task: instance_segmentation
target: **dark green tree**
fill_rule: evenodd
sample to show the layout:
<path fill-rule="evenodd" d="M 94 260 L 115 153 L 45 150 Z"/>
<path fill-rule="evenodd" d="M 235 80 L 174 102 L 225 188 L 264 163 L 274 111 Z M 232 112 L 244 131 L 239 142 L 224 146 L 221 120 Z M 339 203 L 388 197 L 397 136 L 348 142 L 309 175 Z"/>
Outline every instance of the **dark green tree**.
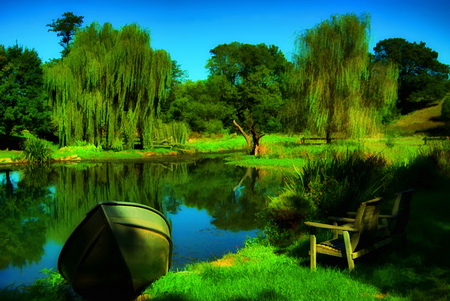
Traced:
<path fill-rule="evenodd" d="M 194 132 L 219 133 L 223 130 L 224 124 L 231 123 L 230 117 L 234 112 L 231 106 L 221 99 L 220 90 L 221 83 L 216 81 L 217 78 L 210 78 L 207 80 L 201 80 L 194 82 L 189 80 L 177 87 L 170 105 L 166 113 L 166 118 L 170 120 L 183 122 L 189 125 L 190 129 Z"/>
<path fill-rule="evenodd" d="M 3 133 L 8 140 L 12 132 L 19 132 L 26 129 L 39 135 L 45 135 L 51 131 L 50 119 L 51 109 L 45 105 L 47 98 L 43 84 L 43 71 L 41 65 L 41 61 L 36 51 L 17 45 L 5 49 L 4 45 L 0 45 L 0 133 Z"/>
<path fill-rule="evenodd" d="M 181 69 L 181 65 L 175 60 L 172 60 L 171 71 L 171 81 L 169 91 L 167 98 L 161 105 L 161 118 L 164 122 L 168 123 L 172 121 L 172 116 L 168 113 L 178 94 L 181 87 L 186 80 L 188 76 L 186 71 Z"/>
<path fill-rule="evenodd" d="M 252 154 L 257 155 L 259 148 L 259 141 L 263 132 L 278 131 L 282 128 L 277 118 L 278 109 L 285 103 L 285 75 L 291 66 L 277 46 L 261 44 L 256 45 L 234 42 L 229 44 L 221 44 L 210 51 L 212 56 L 206 66 L 209 70 L 210 74 L 209 78 L 215 77 L 217 81 L 223 83 L 221 87 L 221 99 L 234 108 L 233 122 L 245 138 Z M 244 130 L 242 126 L 249 130 Z"/>
<path fill-rule="evenodd" d="M 69 45 L 73 39 L 77 28 L 81 26 L 83 22 L 83 16 L 76 16 L 71 12 L 65 12 L 62 19 L 58 18 L 56 21 L 53 19 L 51 24 L 47 24 L 46 26 L 52 28 L 47 31 L 56 32 L 58 37 L 62 37 L 61 41 L 58 43 L 65 49 L 61 52 L 63 57 L 67 56 L 70 50 Z"/>
<path fill-rule="evenodd" d="M 375 61 L 387 61 L 395 63 L 399 67 L 398 88 L 398 98 L 397 107 L 405 113 L 424 106 L 428 103 L 435 100 L 441 99 L 446 94 L 445 82 L 448 78 L 448 74 L 450 70 L 448 65 L 443 64 L 438 61 L 438 53 L 427 47 L 423 41 L 418 44 L 409 42 L 401 38 L 391 38 L 379 41 L 374 49 L 375 57 Z"/>

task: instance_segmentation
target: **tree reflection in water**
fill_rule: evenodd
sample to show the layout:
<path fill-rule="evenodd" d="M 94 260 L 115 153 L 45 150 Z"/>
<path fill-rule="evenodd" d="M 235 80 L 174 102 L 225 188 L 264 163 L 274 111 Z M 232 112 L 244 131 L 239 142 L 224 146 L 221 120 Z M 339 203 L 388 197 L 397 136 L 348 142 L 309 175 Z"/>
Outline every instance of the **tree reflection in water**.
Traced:
<path fill-rule="evenodd" d="M 282 173 L 251 168 L 242 168 L 224 164 L 222 157 L 213 159 L 199 159 L 189 162 L 147 162 L 58 164 L 50 167 L 28 168 L 17 171 L 7 170 L 0 171 L 0 221 L 0 270 L 12 266 L 21 268 L 39 261 L 44 254 L 44 246 L 47 241 L 63 244 L 91 207 L 100 201 L 108 200 L 136 202 L 153 207 L 174 218 L 182 206 L 206 211 L 211 218 L 210 223 L 220 230 L 242 231 L 256 229 L 255 214 L 264 209 L 266 197 L 277 193 L 282 184 Z M 12 173 L 16 178 L 20 172 L 20 178 L 16 185 L 12 179 Z"/>

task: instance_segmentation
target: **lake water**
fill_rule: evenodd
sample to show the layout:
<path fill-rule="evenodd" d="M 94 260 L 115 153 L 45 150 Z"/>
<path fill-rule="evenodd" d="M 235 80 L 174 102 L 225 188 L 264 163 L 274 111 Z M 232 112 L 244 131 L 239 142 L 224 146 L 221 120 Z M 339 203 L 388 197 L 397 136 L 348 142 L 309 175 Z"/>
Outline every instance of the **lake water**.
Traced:
<path fill-rule="evenodd" d="M 252 168 L 245 168 L 224 164 L 224 157 L 190 159 L 186 161 L 145 161 L 97 163 L 62 164 L 32 169 L 28 167 L 20 166 L 0 169 L 0 289 L 14 282 L 16 285 L 32 283 L 36 278 L 43 277 L 39 273 L 43 268 L 57 270 L 57 260 L 62 246 L 73 230 L 84 217 L 87 211 L 98 202 L 106 200 L 137 202 L 153 207 L 163 212 L 172 224 L 172 237 L 174 245 L 171 270 L 182 269 L 187 264 L 216 258 L 242 247 L 247 236 L 254 237 L 257 231 L 256 214 L 265 208 L 267 196 L 276 194 L 281 188 L 283 175 L 279 172 Z"/>

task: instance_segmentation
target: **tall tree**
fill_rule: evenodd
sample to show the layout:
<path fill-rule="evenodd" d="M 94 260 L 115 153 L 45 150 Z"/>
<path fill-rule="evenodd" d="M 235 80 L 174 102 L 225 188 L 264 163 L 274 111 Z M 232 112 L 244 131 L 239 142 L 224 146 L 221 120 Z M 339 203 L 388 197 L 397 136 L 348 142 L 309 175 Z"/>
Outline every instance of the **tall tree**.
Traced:
<path fill-rule="evenodd" d="M 354 14 L 341 15 L 337 14 L 328 19 L 298 35 L 296 42 L 295 69 L 292 75 L 293 99 L 285 108 L 284 113 L 290 123 L 291 128 L 296 129 L 305 125 L 311 132 L 328 137 L 333 133 L 341 133 L 345 136 L 362 136 L 375 131 L 379 128 L 386 107 L 391 107 L 396 97 L 396 77 L 391 65 L 371 65 L 368 50 L 368 46 L 370 30 L 370 17 L 367 13 L 358 17 Z"/>
<path fill-rule="evenodd" d="M 374 49 L 375 55 L 375 61 L 390 62 L 397 64 L 399 74 L 398 79 L 399 83 L 398 98 L 398 102 L 397 106 L 405 112 L 409 112 L 415 108 L 419 108 L 434 100 L 440 99 L 445 96 L 446 91 L 445 82 L 448 78 L 450 70 L 448 65 L 443 64 L 438 61 L 438 53 L 427 47 L 424 42 L 416 43 L 411 43 L 401 38 L 392 38 L 379 41 Z"/>
<path fill-rule="evenodd" d="M 235 114 L 233 122 L 245 138 L 252 154 L 258 155 L 259 141 L 265 131 L 275 131 L 280 129 L 281 125 L 276 118 L 278 110 L 284 103 L 285 95 L 284 76 L 291 66 L 277 46 L 261 44 L 256 45 L 234 42 L 230 44 L 222 44 L 209 51 L 212 55 L 206 66 L 210 73 L 210 78 L 215 77 L 224 84 L 221 89 L 221 98 L 234 108 Z"/>
<path fill-rule="evenodd" d="M 171 78 L 171 68 L 172 62 L 169 55 L 163 50 L 153 50 L 150 46 L 150 33 L 135 24 L 127 25 L 118 30 L 114 29 L 110 23 L 106 23 L 101 27 L 96 23 L 77 31 L 76 38 L 71 51 L 65 59 L 46 68 L 46 83 L 54 110 L 54 118 L 59 130 L 60 145 L 64 146 L 79 140 L 110 148 L 117 148 L 121 145 L 127 148 L 132 148 L 136 134 L 142 135 L 144 147 L 152 144 L 151 137 L 153 127 L 160 112 L 161 102 L 166 98 Z"/>
<path fill-rule="evenodd" d="M 59 44 L 64 48 L 62 52 L 63 57 L 67 56 L 70 50 L 69 44 L 73 39 L 77 28 L 81 26 L 83 22 L 83 16 L 77 16 L 73 15 L 73 12 L 65 12 L 62 19 L 58 18 L 56 21 L 53 19 L 51 24 L 47 24 L 46 26 L 52 28 L 47 31 L 57 32 L 57 36 L 62 38 Z"/>
<path fill-rule="evenodd" d="M 34 49 L 23 48 L 17 44 L 6 49 L 0 44 L 0 132 L 6 135 L 7 139 L 13 131 L 17 132 L 26 129 L 40 135 L 44 135 L 50 132 L 50 116 L 51 110 L 45 105 L 47 96 L 43 84 L 43 73 L 41 65 L 41 61 Z"/>

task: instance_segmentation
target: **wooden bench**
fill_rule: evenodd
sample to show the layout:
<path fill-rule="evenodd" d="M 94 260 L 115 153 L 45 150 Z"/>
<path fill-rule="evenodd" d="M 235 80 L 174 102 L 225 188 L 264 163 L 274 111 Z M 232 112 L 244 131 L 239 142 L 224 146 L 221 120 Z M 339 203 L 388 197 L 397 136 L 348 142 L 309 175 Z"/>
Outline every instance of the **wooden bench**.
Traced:
<path fill-rule="evenodd" d="M 382 231 L 382 235 L 388 236 L 392 236 L 400 237 L 402 244 L 405 245 L 406 241 L 406 227 L 409 220 L 410 207 L 413 193 L 416 190 L 412 189 L 407 190 L 396 193 L 396 197 L 390 214 L 380 214 L 379 216 L 381 223 L 380 228 L 378 229 Z M 348 212 L 347 214 L 351 216 L 355 216 L 357 212 Z"/>
<path fill-rule="evenodd" d="M 380 238 L 377 234 L 379 227 L 379 213 L 382 198 L 377 198 L 372 200 L 361 203 L 356 214 L 355 218 L 346 218 L 330 217 L 334 221 L 334 225 L 311 222 L 305 222 L 306 226 L 310 226 L 310 263 L 312 271 L 316 269 L 316 254 L 319 253 L 337 257 L 346 258 L 348 263 L 349 270 L 352 271 L 355 267 L 353 260 L 374 250 L 382 247 L 392 242 L 391 237 L 384 237 Z M 315 232 L 316 228 L 328 229 L 333 231 L 333 239 L 317 244 Z M 343 226 L 337 226 L 338 221 L 346 224 Z M 342 238 L 337 237 L 342 233 Z"/>

